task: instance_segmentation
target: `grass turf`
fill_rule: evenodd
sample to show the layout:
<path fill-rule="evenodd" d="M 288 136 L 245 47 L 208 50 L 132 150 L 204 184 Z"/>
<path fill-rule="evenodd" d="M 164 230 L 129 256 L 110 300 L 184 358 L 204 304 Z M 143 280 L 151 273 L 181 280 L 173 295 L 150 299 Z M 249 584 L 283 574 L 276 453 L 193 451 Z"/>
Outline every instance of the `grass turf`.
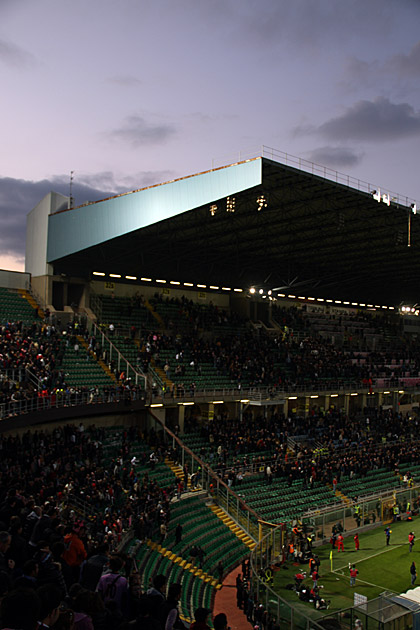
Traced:
<path fill-rule="evenodd" d="M 331 571 L 330 555 L 331 545 L 327 544 L 314 550 L 321 560 L 319 586 L 324 586 L 319 592 L 323 598 L 331 601 L 329 612 L 353 606 L 354 600 L 354 592 L 364 595 L 370 600 L 378 596 L 384 591 L 403 592 L 411 588 L 410 564 L 415 561 L 419 576 L 418 581 L 420 585 L 420 530 L 418 534 L 418 540 L 410 554 L 408 543 L 408 533 L 412 531 L 416 532 L 416 520 L 409 522 L 398 522 L 391 525 L 392 532 L 389 546 L 386 546 L 386 540 L 383 526 L 359 535 L 360 545 L 359 551 L 355 551 L 353 537 L 346 538 L 344 544 L 344 552 L 333 551 L 333 570 Z M 294 583 L 294 575 L 302 571 L 308 571 L 308 565 L 298 565 L 286 563 L 286 569 L 281 569 L 275 573 L 273 588 L 281 597 L 308 615 L 320 616 L 311 603 L 300 602 L 295 592 L 287 589 L 285 585 Z M 359 572 L 355 587 L 350 587 L 349 563 L 355 564 Z M 312 582 L 309 574 L 304 583 L 311 588 Z M 326 611 L 321 611 L 324 616 Z"/>

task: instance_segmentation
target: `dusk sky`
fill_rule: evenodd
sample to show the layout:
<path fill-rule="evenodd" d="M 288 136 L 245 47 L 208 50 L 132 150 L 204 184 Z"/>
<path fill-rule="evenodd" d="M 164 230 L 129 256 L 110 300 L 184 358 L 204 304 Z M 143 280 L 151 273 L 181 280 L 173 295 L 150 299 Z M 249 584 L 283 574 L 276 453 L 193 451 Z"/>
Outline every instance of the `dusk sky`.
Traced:
<path fill-rule="evenodd" d="M 420 0 L 105 0 L 0 0 L 1 151 L 0 156 L 0 268 L 24 270 L 25 216 L 50 189 L 68 195 L 70 171 L 74 171 L 74 195 L 76 204 L 180 177 L 236 161 L 240 155 L 257 156 L 262 145 L 316 162 L 373 184 L 420 201 L 419 153 L 420 145 Z"/>

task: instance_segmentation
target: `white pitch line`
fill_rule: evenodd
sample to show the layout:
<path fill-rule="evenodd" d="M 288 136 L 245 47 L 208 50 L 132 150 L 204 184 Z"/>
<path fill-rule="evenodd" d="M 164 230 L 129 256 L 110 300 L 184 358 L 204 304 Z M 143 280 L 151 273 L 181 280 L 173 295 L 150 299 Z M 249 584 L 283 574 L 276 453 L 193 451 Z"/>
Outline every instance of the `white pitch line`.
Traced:
<path fill-rule="evenodd" d="M 388 547 L 384 550 L 378 552 L 369 556 L 364 557 L 359 560 L 354 560 L 353 556 L 352 559 L 348 561 L 352 564 L 358 564 L 362 562 L 383 554 L 394 549 L 404 546 L 404 544 L 394 545 L 392 547 Z M 347 568 L 348 568 L 348 564 L 341 567 L 336 568 L 338 569 L 333 569 L 333 572 Z"/>

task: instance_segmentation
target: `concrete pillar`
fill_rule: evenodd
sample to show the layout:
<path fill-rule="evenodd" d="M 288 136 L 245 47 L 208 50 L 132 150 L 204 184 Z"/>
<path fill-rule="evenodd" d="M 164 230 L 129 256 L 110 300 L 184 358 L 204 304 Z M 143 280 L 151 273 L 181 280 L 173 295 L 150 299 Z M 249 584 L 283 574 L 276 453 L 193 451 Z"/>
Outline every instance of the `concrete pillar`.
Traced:
<path fill-rule="evenodd" d="M 347 416 L 349 414 L 349 410 L 350 404 L 349 406 L 350 400 L 350 396 L 347 394 L 345 394 L 344 397 L 344 411 Z"/>
<path fill-rule="evenodd" d="M 181 436 L 184 432 L 184 425 L 185 409 L 184 405 L 178 405 L 178 424 Z"/>

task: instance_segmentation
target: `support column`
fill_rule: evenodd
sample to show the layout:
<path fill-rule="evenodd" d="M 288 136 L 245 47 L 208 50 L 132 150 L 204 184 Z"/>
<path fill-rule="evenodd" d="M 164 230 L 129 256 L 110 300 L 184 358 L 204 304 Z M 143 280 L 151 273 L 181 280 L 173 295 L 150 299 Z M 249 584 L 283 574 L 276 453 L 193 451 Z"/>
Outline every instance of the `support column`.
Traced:
<path fill-rule="evenodd" d="M 350 396 L 346 394 L 344 396 L 344 410 L 346 415 L 348 415 L 349 411 L 349 408 Z"/>
<path fill-rule="evenodd" d="M 185 409 L 184 405 L 178 405 L 178 423 L 179 429 L 181 436 L 184 432 L 184 425 Z"/>

